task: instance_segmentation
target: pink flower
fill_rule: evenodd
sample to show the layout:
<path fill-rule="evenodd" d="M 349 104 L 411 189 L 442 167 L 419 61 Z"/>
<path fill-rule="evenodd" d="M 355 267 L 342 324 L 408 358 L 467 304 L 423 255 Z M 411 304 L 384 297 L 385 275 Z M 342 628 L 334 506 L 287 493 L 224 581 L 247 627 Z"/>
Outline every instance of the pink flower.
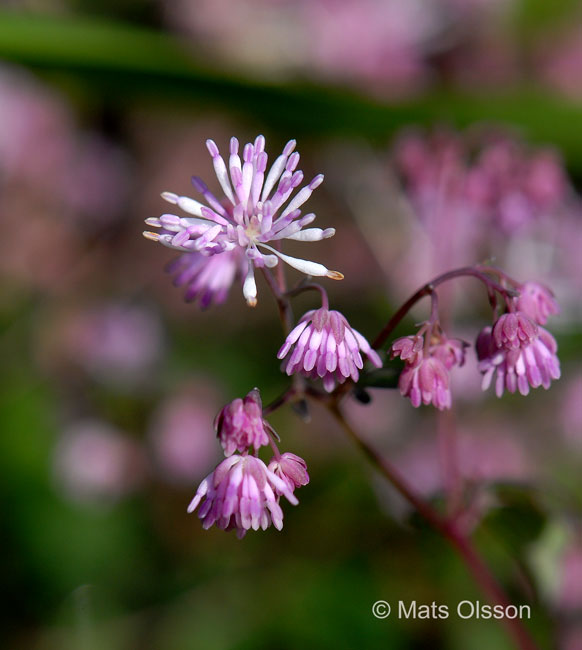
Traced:
<path fill-rule="evenodd" d="M 502 348 L 507 351 L 514 350 L 527 346 L 537 337 L 538 331 L 536 324 L 525 314 L 519 311 L 514 313 L 508 313 L 504 314 L 494 323 L 492 333 L 493 340 L 497 348 Z"/>
<path fill-rule="evenodd" d="M 243 294 L 249 306 L 256 306 L 257 289 L 254 274 L 255 268 L 276 266 L 280 260 L 308 275 L 342 279 L 342 274 L 328 269 L 321 264 L 288 256 L 268 244 L 286 239 L 302 241 L 318 241 L 335 235 L 335 229 L 304 228 L 316 219 L 314 214 L 301 215 L 301 207 L 323 180 L 323 175 L 318 175 L 291 198 L 292 194 L 303 181 L 303 172 L 296 170 L 300 156 L 294 149 L 296 144 L 294 140 L 289 141 L 267 173 L 267 156 L 264 136 L 258 135 L 254 142 L 244 145 L 242 161 L 239 155 L 239 141 L 231 137 L 228 168 L 213 140 L 207 140 L 206 144 L 213 161 L 215 173 L 225 196 L 222 200 L 218 199 L 200 178 L 192 177 L 194 188 L 203 196 L 206 204 L 169 192 L 162 193 L 163 198 L 193 216 L 183 217 L 167 214 L 145 220 L 148 225 L 161 229 L 161 233 L 144 232 L 144 236 L 176 250 L 201 253 L 207 256 L 220 255 L 237 250 L 245 262 Z"/>
<path fill-rule="evenodd" d="M 560 378 L 560 365 L 557 355 L 557 343 L 550 333 L 542 327 L 537 327 L 537 334 L 529 343 L 525 343 L 520 347 L 509 349 L 505 347 L 499 348 L 492 335 L 491 327 L 485 327 L 479 335 L 476 344 L 479 363 L 479 368 L 483 376 L 482 389 L 486 390 L 490 385 L 494 375 L 496 375 L 495 389 L 497 397 L 501 397 L 505 389 L 512 393 L 518 390 L 523 395 L 528 395 L 530 387 L 535 388 L 541 386 L 548 390 L 552 380 Z"/>
<path fill-rule="evenodd" d="M 158 315 L 140 306 L 131 306 L 121 303 L 107 303 L 75 314 L 65 326 L 64 330 L 66 351 L 73 361 L 95 377 L 120 384 L 137 385 L 151 377 L 151 372 L 159 362 L 164 346 L 162 327 Z"/>
<path fill-rule="evenodd" d="M 572 23 L 568 24 L 567 31 L 553 35 L 550 42 L 546 43 L 540 54 L 539 71 L 545 82 L 578 103 L 582 98 L 582 91 L 579 74 L 582 66 L 582 33 L 579 20 Z"/>
<path fill-rule="evenodd" d="M 224 407 L 215 418 L 214 427 L 226 456 L 231 456 L 235 451 L 246 452 L 251 446 L 256 450 L 270 442 L 267 432 L 271 427 L 262 417 L 262 404 L 259 391 L 256 387 L 243 399 L 238 398 Z"/>
<path fill-rule="evenodd" d="M 398 357 L 407 363 L 414 364 L 419 358 L 419 353 L 422 357 L 422 353 L 424 341 L 421 336 L 406 336 L 398 339 L 392 344 L 391 351 L 391 357 L 394 358 Z"/>
<path fill-rule="evenodd" d="M 165 269 L 174 275 L 173 285 L 179 287 L 186 286 L 185 297 L 186 302 L 198 300 L 203 310 L 213 303 L 218 304 L 225 302 L 229 291 L 236 277 L 242 277 L 246 271 L 246 262 L 244 256 L 238 248 L 220 255 L 206 256 L 198 252 L 186 253 L 173 260 Z"/>
<path fill-rule="evenodd" d="M 546 323 L 550 315 L 559 314 L 559 307 L 550 289 L 541 284 L 534 282 L 527 282 L 520 286 L 520 294 L 516 300 L 516 305 L 517 309 L 525 314 L 535 322 L 541 325 Z"/>
<path fill-rule="evenodd" d="M 578 611 L 582 610 L 582 547 L 579 539 L 572 543 L 568 546 L 561 560 L 559 590 L 558 596 L 560 607 L 566 611 Z"/>
<path fill-rule="evenodd" d="M 270 461 L 268 469 L 274 473 L 285 482 L 289 490 L 292 492 L 297 488 L 309 484 L 309 477 L 306 462 L 301 458 L 296 455 L 289 452 L 285 452 L 278 458 L 274 458 Z"/>
<path fill-rule="evenodd" d="M 188 512 L 192 513 L 202 501 L 198 516 L 202 520 L 204 529 L 210 528 L 213 524 L 224 530 L 236 529 L 238 538 L 242 538 L 249 529 L 258 530 L 259 526 L 264 530 L 272 523 L 279 531 L 283 527 L 283 513 L 279 504 L 279 495 L 283 495 L 291 504 L 296 505 L 298 501 L 284 480 L 280 478 L 257 457 L 245 455 L 234 455 L 222 461 L 214 471 L 203 480 L 188 508 Z"/>
<path fill-rule="evenodd" d="M 331 392 L 337 384 L 344 383 L 349 377 L 356 383 L 359 377 L 359 370 L 363 368 L 363 361 L 360 351 L 364 353 L 375 367 L 381 367 L 382 363 L 378 355 L 362 335 L 350 326 L 347 320 L 340 312 L 323 308 L 312 310 L 303 315 L 298 324 L 288 335 L 277 356 L 281 360 L 290 352 L 289 357 L 282 363 L 282 368 L 289 376 L 297 372 L 313 380 L 321 378 L 327 391 Z"/>
<path fill-rule="evenodd" d="M 391 349 L 391 359 L 398 357 L 405 361 L 405 365 L 400 375 L 398 385 L 402 396 L 409 397 L 413 406 L 418 407 L 421 403 L 432 404 L 440 410 L 450 408 L 452 400 L 449 382 L 449 371 L 455 366 L 463 366 L 465 358 L 464 353 L 465 343 L 457 339 L 450 339 L 441 332 L 429 333 L 431 343 L 425 350 L 425 340 L 421 330 L 418 335 L 402 337 L 393 342 Z"/>
<path fill-rule="evenodd" d="M 541 149 L 530 151 L 519 143 L 508 138 L 501 138 L 485 146 L 470 171 L 470 179 L 485 190 L 478 196 L 470 193 L 468 197 L 473 199 L 481 206 L 483 213 L 505 232 L 512 234 L 524 226 L 535 221 L 545 214 L 556 210 L 566 200 L 568 183 L 562 162 L 552 151 Z"/>
<path fill-rule="evenodd" d="M 73 423 L 66 429 L 56 448 L 54 462 L 55 477 L 69 499 L 82 502 L 109 503 L 114 502 L 137 491 L 143 484 L 148 471 L 145 454 L 138 442 L 105 422 L 94 420 L 84 420 Z"/>
<path fill-rule="evenodd" d="M 431 355 L 435 357 L 441 361 L 447 370 L 451 370 L 455 366 L 463 367 L 465 360 L 465 348 L 469 345 L 460 339 L 450 339 L 441 334 L 439 342 L 429 347 Z"/>
<path fill-rule="evenodd" d="M 362 85 L 366 83 L 376 90 L 385 87 L 393 94 L 402 93 L 406 94 L 423 85 L 427 77 L 426 50 L 429 42 L 438 31 L 438 13 L 431 10 L 431 5 L 423 0 L 409 0 L 403 3 L 396 0 L 346 0 L 338 2 L 307 2 L 302 17 L 307 33 L 309 64 L 313 70 L 320 70 L 329 76 L 356 82 Z"/>
<path fill-rule="evenodd" d="M 418 407 L 422 403 L 427 405 L 431 403 L 440 410 L 451 408 L 451 393 L 449 387 L 449 375 L 447 369 L 441 360 L 434 356 L 424 357 L 421 352 L 413 364 L 407 363 L 400 375 L 398 385 L 402 396 L 409 397 L 413 406 Z"/>
<path fill-rule="evenodd" d="M 219 396 L 211 381 L 207 378 L 202 382 L 194 381 L 183 386 L 166 399 L 154 413 L 149 429 L 149 439 L 152 458 L 157 471 L 165 481 L 177 485 L 191 485 L 193 480 L 202 478 L 206 473 L 208 467 L 216 461 L 218 451 L 212 436 L 208 435 L 218 405 L 217 401 Z"/>

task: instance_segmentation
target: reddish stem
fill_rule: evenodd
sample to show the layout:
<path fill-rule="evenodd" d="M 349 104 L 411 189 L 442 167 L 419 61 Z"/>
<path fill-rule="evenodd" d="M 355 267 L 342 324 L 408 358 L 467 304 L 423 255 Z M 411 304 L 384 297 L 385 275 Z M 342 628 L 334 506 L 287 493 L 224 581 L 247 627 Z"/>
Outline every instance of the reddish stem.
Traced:
<path fill-rule="evenodd" d="M 285 335 L 289 333 L 293 326 L 293 315 L 291 305 L 285 294 L 285 283 L 281 279 L 277 282 L 268 268 L 262 268 L 261 270 L 271 291 L 276 299 L 281 322 Z"/>
<path fill-rule="evenodd" d="M 296 287 L 286 292 L 286 297 L 293 297 L 303 292 L 311 290 L 315 290 L 319 292 L 321 297 L 322 304 L 322 308 L 328 310 L 329 308 L 329 301 L 326 290 L 320 285 L 316 283 L 303 283 Z"/>
<path fill-rule="evenodd" d="M 509 599 L 471 543 L 470 539 L 464 536 L 453 520 L 446 520 L 426 502 L 419 497 L 400 474 L 377 452 L 356 433 L 346 421 L 338 406 L 342 394 L 323 395 L 310 386 L 292 386 L 278 398 L 264 408 L 263 413 L 267 415 L 286 403 L 297 397 L 307 395 L 326 405 L 339 423 L 353 441 L 393 486 L 419 513 L 433 528 L 447 540 L 460 556 L 485 594 L 492 602 L 505 608 L 511 604 Z M 483 273 L 473 267 L 465 267 L 443 274 L 422 287 L 405 302 L 389 321 L 373 343 L 374 348 L 380 347 L 416 302 L 426 295 L 433 294 L 436 286 L 454 278 L 466 276 L 476 277 L 486 285 L 490 299 L 494 301 L 494 291 L 499 292 L 507 302 L 510 292 Z M 506 628 L 520 650 L 538 650 L 526 627 L 518 619 L 502 618 L 501 622 Z M 265 277 L 277 301 L 283 327 L 288 332 L 292 322 L 289 298 L 275 282 L 271 274 L 264 269 Z M 433 312 L 436 308 L 436 300 L 432 300 Z"/>
<path fill-rule="evenodd" d="M 416 291 L 395 313 L 390 319 L 372 343 L 372 348 L 377 349 L 383 345 L 397 326 L 416 303 L 425 296 L 433 293 L 435 288 L 441 284 L 455 278 L 462 277 L 475 277 L 485 284 L 490 300 L 494 300 L 494 292 L 496 291 L 502 295 L 507 302 L 510 291 L 490 278 L 484 273 L 478 270 L 474 267 L 463 267 L 443 274 L 437 277 Z"/>
<path fill-rule="evenodd" d="M 298 395 L 297 389 L 293 386 L 291 386 L 282 394 L 263 408 L 262 412 L 264 417 L 268 416 L 268 415 L 292 400 Z"/>
<path fill-rule="evenodd" d="M 420 498 L 406 482 L 396 469 L 389 464 L 383 457 L 357 434 L 347 422 L 336 403 L 329 404 L 329 409 L 339 423 L 353 441 L 364 453 L 372 463 L 404 498 L 409 502 L 430 525 L 447 540 L 463 559 L 477 583 L 491 602 L 504 608 L 508 607 L 511 603 L 503 590 L 468 538 L 460 532 L 454 522 L 445 519 L 427 503 Z M 500 620 L 520 650 L 537 650 L 537 646 L 526 628 L 519 619 L 504 618 Z"/>

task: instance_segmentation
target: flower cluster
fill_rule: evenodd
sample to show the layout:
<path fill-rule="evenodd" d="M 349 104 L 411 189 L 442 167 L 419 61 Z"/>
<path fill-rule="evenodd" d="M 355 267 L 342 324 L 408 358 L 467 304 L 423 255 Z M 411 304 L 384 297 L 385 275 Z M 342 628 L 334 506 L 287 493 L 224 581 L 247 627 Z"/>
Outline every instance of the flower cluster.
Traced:
<path fill-rule="evenodd" d="M 449 383 L 449 373 L 454 366 L 462 366 L 464 362 L 464 354 L 465 344 L 457 339 L 450 339 L 443 334 L 438 327 L 427 327 L 433 331 L 425 333 L 427 325 L 414 336 L 408 336 L 397 339 L 391 346 L 391 358 L 399 358 L 406 363 L 400 375 L 398 385 L 401 395 L 409 397 L 413 406 L 418 407 L 422 404 L 431 404 L 440 410 L 451 408 L 452 401 Z"/>
<path fill-rule="evenodd" d="M 528 395 L 530 388 L 542 386 L 547 389 L 553 380 L 560 378 L 560 366 L 557 354 L 557 344 L 553 336 L 540 325 L 545 324 L 549 315 L 558 313 L 558 306 L 550 291 L 542 285 L 532 282 L 526 282 L 520 288 L 520 295 L 510 303 L 510 308 L 514 310 L 499 317 L 492 327 L 485 327 L 479 334 L 476 344 L 479 368 L 483 375 L 483 390 L 488 389 L 495 375 L 495 390 L 499 398 L 505 390 L 513 393 L 517 390 L 523 395 Z"/>
<path fill-rule="evenodd" d="M 309 482 L 306 463 L 299 457 L 290 453 L 280 454 L 270 435 L 275 433 L 262 416 L 262 405 L 258 389 L 254 389 L 243 399 L 237 399 L 226 405 L 215 418 L 215 428 L 227 458 L 220 463 L 213 472 L 202 481 L 187 510 L 191 514 L 200 505 L 198 514 L 206 530 L 213 525 L 225 530 L 236 530 L 238 538 L 242 538 L 249 529 L 268 528 L 271 523 L 280 531 L 283 525 L 283 513 L 279 503 L 283 495 L 293 506 L 299 502 L 294 494 L 295 488 L 305 485 Z M 260 447 L 270 443 L 275 453 L 268 466 L 258 457 L 248 452 L 253 447 L 257 452 Z"/>
<path fill-rule="evenodd" d="M 322 379 L 325 389 L 330 392 L 339 384 L 344 383 L 349 377 L 356 383 L 359 377 L 359 372 L 363 367 L 362 351 L 374 366 L 381 367 L 382 363 L 377 353 L 373 350 L 368 342 L 359 332 L 352 328 L 345 317 L 339 312 L 323 306 L 317 310 L 312 310 L 303 315 L 296 327 L 290 332 L 277 355 L 279 359 L 287 358 L 283 361 L 282 368 L 289 376 L 296 373 L 315 380 Z"/>
<path fill-rule="evenodd" d="M 475 153 L 468 142 L 450 132 L 439 132 L 427 138 L 414 134 L 402 139 L 396 153 L 396 167 L 417 210 L 423 221 L 435 220 L 435 206 L 444 202 L 448 208 L 441 213 L 444 220 L 452 209 L 458 209 L 478 221 L 510 234 L 548 214 L 557 211 L 567 200 L 569 188 L 562 162 L 553 151 L 546 149 L 530 151 L 519 142 L 507 137 L 488 137 L 483 141 L 478 138 L 479 150 Z"/>
<path fill-rule="evenodd" d="M 322 382 L 327 393 L 359 381 L 365 358 L 376 368 L 383 366 L 379 354 L 339 311 L 330 309 L 326 291 L 317 283 L 304 281 L 287 291 L 282 281 L 276 287 L 268 269 L 283 261 L 307 274 L 338 279 L 344 276 L 317 263 L 289 257 L 268 243 L 283 240 L 317 241 L 334 235 L 333 229 L 305 228 L 316 216 L 301 214 L 301 207 L 324 178 L 320 174 L 290 198 L 303 181 L 303 174 L 296 170 L 299 160 L 294 141 L 290 141 L 268 171 L 264 137 L 244 146 L 241 162 L 238 139 L 232 138 L 228 168 L 213 140 L 206 141 L 225 198 L 220 202 L 200 179 L 193 178 L 194 187 L 204 196 L 205 204 L 166 191 L 162 196 L 192 216 L 184 217 L 168 214 L 145 221 L 161 231 L 144 235 L 184 254 L 170 265 L 175 285 L 186 287 L 186 300 L 198 299 L 203 307 L 223 301 L 237 275 L 243 278 L 243 293 L 249 305 L 256 305 L 255 269 L 264 267 L 286 325 L 290 297 L 315 289 L 321 294 L 321 307 L 306 312 L 287 336 L 277 355 L 284 373 Z M 495 378 L 497 396 L 506 391 L 527 394 L 531 387 L 546 387 L 561 375 L 555 339 L 541 326 L 559 309 L 550 290 L 535 282 L 518 283 L 496 268 L 464 267 L 442 274 L 423 287 L 404 304 L 376 338 L 374 346 L 379 347 L 414 304 L 425 295 L 431 295 L 431 316 L 414 334 L 396 339 L 390 347 L 390 356 L 405 363 L 397 381 L 400 393 L 416 407 L 430 404 L 442 411 L 452 406 L 450 374 L 455 367 L 464 366 L 466 342 L 445 335 L 439 320 L 437 287 L 444 282 L 464 275 L 479 279 L 486 288 L 495 314 L 499 308 L 498 295 L 504 302 L 504 312 L 478 335 L 476 349 L 485 390 Z M 283 526 L 282 496 L 296 506 L 295 490 L 309 483 L 306 461 L 291 452 L 280 452 L 276 444 L 277 435 L 265 418 L 258 388 L 222 407 L 214 421 L 215 431 L 226 457 L 201 483 L 187 510 L 197 511 L 205 529 L 215 525 L 243 537 L 248 530 Z M 431 191 L 442 182 L 440 164 L 459 168 L 445 191 L 466 198 L 473 192 L 475 203 L 492 200 L 500 211 L 509 191 L 503 171 L 515 173 L 525 196 L 536 199 L 539 210 L 556 200 L 562 186 L 548 167 L 549 159 L 524 160 L 519 153 L 500 144 L 471 168 L 461 169 L 463 150 L 444 140 L 435 160 L 423 160 L 423 150 L 411 146 L 401 154 L 422 201 L 431 206 L 437 197 Z M 300 380 L 274 403 L 280 406 L 293 396 L 314 395 L 327 402 L 317 390 L 307 390 Z M 259 458 L 260 449 L 269 444 L 275 452 L 268 465 Z M 337 390 L 328 401 L 336 405 L 344 391 Z M 545 173 L 546 186 L 533 182 Z M 368 379 L 384 381 L 371 370 Z"/>
<path fill-rule="evenodd" d="M 289 141 L 267 172 L 268 155 L 265 151 L 265 138 L 259 134 L 254 142 L 244 145 L 241 160 L 237 138 L 231 138 L 228 167 L 214 141 L 209 139 L 206 144 L 213 161 L 215 173 L 224 194 L 223 200 L 219 200 L 199 177 L 192 177 L 193 186 L 201 194 L 205 203 L 170 192 L 162 192 L 162 198 L 192 216 L 184 217 L 168 214 L 146 219 L 148 225 L 160 229 L 159 232 L 144 231 L 144 237 L 189 254 L 177 264 L 176 284 L 187 286 L 187 299 L 193 299 L 200 295 L 203 305 L 223 301 L 237 273 L 242 268 L 243 294 L 249 306 L 255 306 L 257 301 L 255 268 L 275 267 L 280 260 L 308 275 L 341 279 L 343 274 L 328 269 L 322 264 L 289 256 L 279 250 L 280 240 L 317 241 L 334 236 L 335 229 L 305 228 L 316 219 L 313 213 L 302 215 L 301 208 L 324 179 L 320 173 L 291 197 L 304 180 L 303 172 L 297 169 L 300 157 L 295 150 L 296 140 Z"/>

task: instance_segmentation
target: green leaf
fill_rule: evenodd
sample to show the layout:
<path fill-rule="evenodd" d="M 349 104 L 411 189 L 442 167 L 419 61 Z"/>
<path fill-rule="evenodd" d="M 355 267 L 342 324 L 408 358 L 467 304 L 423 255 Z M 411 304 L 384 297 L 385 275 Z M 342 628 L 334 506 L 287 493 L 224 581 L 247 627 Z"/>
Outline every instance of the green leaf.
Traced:
<path fill-rule="evenodd" d="M 550 142 L 560 147 L 571 165 L 578 165 L 578 171 L 582 173 L 582 129 L 572 128 L 582 120 L 582 106 L 561 98 L 541 88 L 522 86 L 471 94 L 455 90 L 433 91 L 408 102 L 388 103 L 339 87 L 297 82 L 273 83 L 247 78 L 209 63 L 210 56 L 194 55 L 195 47 L 190 48 L 173 36 L 136 26 L 77 16 L 45 16 L 0 10 L 0 57 L 45 72 L 70 75 L 87 87 L 88 91 L 98 92 L 110 102 L 144 99 L 204 103 L 209 102 L 245 116 L 266 127 L 283 128 L 294 133 L 339 134 L 361 135 L 382 142 L 396 129 L 407 124 L 428 124 L 443 122 L 462 127 L 481 121 L 505 123 L 521 130 L 533 141 Z"/>

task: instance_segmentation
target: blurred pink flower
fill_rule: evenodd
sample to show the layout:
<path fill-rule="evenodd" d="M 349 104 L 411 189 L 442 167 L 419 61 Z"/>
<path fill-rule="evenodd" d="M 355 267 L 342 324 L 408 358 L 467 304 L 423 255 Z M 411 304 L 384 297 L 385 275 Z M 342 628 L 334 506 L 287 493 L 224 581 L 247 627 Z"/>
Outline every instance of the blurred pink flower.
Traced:
<path fill-rule="evenodd" d="M 535 322 L 541 325 L 546 324 L 548 317 L 559 313 L 559 307 L 551 290 L 543 285 L 530 281 L 521 285 L 519 288 L 520 293 L 515 302 L 517 309 L 525 314 Z"/>
<path fill-rule="evenodd" d="M 541 77 L 548 85 L 574 100 L 582 101 L 582 86 L 580 82 L 580 71 L 582 67 L 582 27 L 579 23 L 563 33 L 545 43 L 540 52 L 538 67 Z"/>
<path fill-rule="evenodd" d="M 62 186 L 64 199 L 76 218 L 73 219 L 79 226 L 91 229 L 103 225 L 107 225 L 119 216 L 129 194 L 131 175 L 129 156 L 121 147 L 97 132 L 78 132 L 74 149 L 64 171 Z"/>
<path fill-rule="evenodd" d="M 240 249 L 236 248 L 218 255 L 207 257 L 198 252 L 186 253 L 180 256 L 167 265 L 166 270 L 174 275 L 173 285 L 179 287 L 187 287 L 184 296 L 187 302 L 199 300 L 201 308 L 205 309 L 212 304 L 221 304 L 225 302 L 231 287 L 236 278 L 243 278 L 247 271 L 247 265 L 245 257 Z"/>
<path fill-rule="evenodd" d="M 225 0 L 200 0 L 194 4 L 181 0 L 162 4 L 169 22 L 181 31 L 194 35 L 197 48 L 202 48 L 231 67 L 246 69 L 247 73 L 267 75 L 280 79 L 282 75 L 299 74 L 313 78 L 333 80 L 358 86 L 376 94 L 407 96 L 434 81 L 442 71 L 438 64 L 446 54 L 452 59 L 459 70 L 457 77 L 470 76 L 478 56 L 467 57 L 467 49 L 479 51 L 482 72 L 487 73 L 493 68 L 495 74 L 487 74 L 484 78 L 499 78 L 496 73 L 509 58 L 503 56 L 496 67 L 490 59 L 506 46 L 500 26 L 514 0 L 331 0 L 240 0 L 233 4 Z"/>
<path fill-rule="evenodd" d="M 327 76 L 354 82 L 359 85 L 369 85 L 376 90 L 381 89 L 394 94 L 409 92 L 423 85 L 427 80 L 428 70 L 426 56 L 431 40 L 441 27 L 438 12 L 431 3 L 424 0 L 410 0 L 403 2 L 396 0 L 321 0 L 305 3 L 303 19 L 308 35 L 310 65 Z"/>
<path fill-rule="evenodd" d="M 177 485 L 190 485 L 205 474 L 206 468 L 217 459 L 217 448 L 212 432 L 212 424 L 220 399 L 218 392 L 210 386 L 206 379 L 201 385 L 197 382 L 185 386 L 162 403 L 154 415 L 149 432 L 154 464 L 166 480 Z"/>
<path fill-rule="evenodd" d="M 566 629 L 560 631 L 559 650 L 582 650 L 582 624 L 574 622 L 566 627 Z"/>
<path fill-rule="evenodd" d="M 471 527 L 484 511 L 492 507 L 495 502 L 487 497 L 486 489 L 489 485 L 499 482 L 521 482 L 533 480 L 534 467 L 524 448 L 513 436 L 513 432 L 499 433 L 504 428 L 498 423 L 492 422 L 488 428 L 483 427 L 478 431 L 459 431 L 455 437 L 454 460 L 455 469 L 464 485 L 471 488 L 467 495 L 472 494 L 472 500 L 462 520 Z M 439 446 L 439 441 L 433 436 L 423 435 L 423 437 L 411 442 L 400 452 L 393 455 L 393 461 L 401 473 L 414 487 L 418 494 L 425 498 L 432 498 L 445 494 L 449 478 L 444 474 L 447 469 L 439 460 L 442 456 Z M 390 497 L 387 504 L 391 510 L 395 507 L 408 509 L 409 505 L 399 499 L 397 504 L 393 499 L 394 494 L 390 492 Z M 383 489 L 381 495 L 385 494 Z"/>
<path fill-rule="evenodd" d="M 569 183 L 561 160 L 553 151 L 544 149 L 530 150 L 522 143 L 509 137 L 481 135 L 470 147 L 470 137 L 450 132 L 437 132 L 426 136 L 411 134 L 401 138 L 396 148 L 395 162 L 409 196 L 423 224 L 438 216 L 442 222 L 449 210 L 460 212 L 464 219 L 484 221 L 487 228 L 494 227 L 505 233 L 513 233 L 543 216 L 559 209 L 569 197 Z"/>
<path fill-rule="evenodd" d="M 73 423 L 66 428 L 54 452 L 54 467 L 55 479 L 64 491 L 67 497 L 75 501 L 115 501 L 136 491 L 144 482 L 147 472 L 147 467 L 143 451 L 139 443 L 104 422 L 96 420 L 82 420 Z"/>
<path fill-rule="evenodd" d="M 582 612 L 582 545 L 579 540 L 566 549 L 561 561 L 558 600 L 560 607 L 564 610 Z"/>
<path fill-rule="evenodd" d="M 127 156 L 118 145 L 114 144 L 101 134 L 81 131 L 64 98 L 28 73 L 18 68 L 0 67 L 0 119 L 3 125 L 0 141 L 0 169 L 1 177 L 10 190 L 27 193 L 57 207 L 81 227 L 89 220 L 94 224 L 105 223 L 120 214 L 122 204 L 127 195 L 129 179 L 129 166 Z"/>
<path fill-rule="evenodd" d="M 502 138 L 488 144 L 481 151 L 477 160 L 470 170 L 467 183 L 467 196 L 479 208 L 482 215 L 503 231 L 512 233 L 547 214 L 556 211 L 568 198 L 568 183 L 562 162 L 553 151 L 542 149 L 530 152 L 519 142 L 506 138 Z"/>
<path fill-rule="evenodd" d="M 557 412 L 559 415 L 566 440 L 576 447 L 582 450 L 582 374 L 574 376 L 566 385 L 564 392 L 561 397 L 561 405 Z"/>
<path fill-rule="evenodd" d="M 69 158 L 74 147 L 72 116 L 59 96 L 22 69 L 4 66 L 0 67 L 0 95 L 2 99 L 0 106 L 0 120 L 3 126 L 0 136 L 0 169 L 4 178 L 11 181 L 17 178 L 23 178 L 40 186 L 43 191 L 54 191 L 60 187 L 60 173 Z"/>
<path fill-rule="evenodd" d="M 158 317 L 154 312 L 142 307 L 125 305 L 121 303 L 108 303 L 76 313 L 66 325 L 65 344 L 70 358 L 95 377 L 121 384 L 137 384 L 149 380 L 151 371 L 159 361 L 163 347 L 163 331 Z"/>
<path fill-rule="evenodd" d="M 515 275 L 543 277 L 555 287 L 565 313 L 579 312 L 577 296 L 581 286 L 582 268 L 578 251 L 582 240 L 581 213 L 573 188 L 559 155 L 548 149 L 530 147 L 518 139 L 483 128 L 462 133 L 439 130 L 428 134 L 405 133 L 394 147 L 393 168 L 398 174 L 403 191 L 401 236 L 403 241 L 392 265 L 385 267 L 395 291 L 403 296 L 418 288 L 428 278 L 457 266 L 472 265 L 475 261 L 495 258 L 495 264 Z M 466 302 L 457 299 L 458 293 L 446 287 L 443 313 L 464 309 Z"/>

